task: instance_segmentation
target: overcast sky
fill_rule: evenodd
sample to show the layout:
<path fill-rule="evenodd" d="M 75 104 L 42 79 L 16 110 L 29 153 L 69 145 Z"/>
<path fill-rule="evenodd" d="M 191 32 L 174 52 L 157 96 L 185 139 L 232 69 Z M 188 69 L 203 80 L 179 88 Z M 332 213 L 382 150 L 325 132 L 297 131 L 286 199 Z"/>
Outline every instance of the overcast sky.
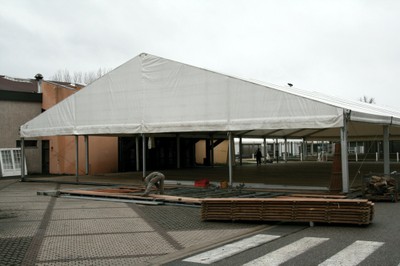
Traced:
<path fill-rule="evenodd" d="M 356 100 L 364 96 L 375 99 L 377 105 L 400 107 L 400 1 L 396 0 L 308 0 L 158 0 L 0 0 L 0 74 L 22 78 L 33 78 L 36 73 L 41 73 L 47 80 L 59 70 L 67 69 L 72 73 L 76 71 L 89 72 L 104 68 L 114 68 L 143 52 L 247 79 L 253 79 L 281 85 L 292 83 L 298 88 Z"/>

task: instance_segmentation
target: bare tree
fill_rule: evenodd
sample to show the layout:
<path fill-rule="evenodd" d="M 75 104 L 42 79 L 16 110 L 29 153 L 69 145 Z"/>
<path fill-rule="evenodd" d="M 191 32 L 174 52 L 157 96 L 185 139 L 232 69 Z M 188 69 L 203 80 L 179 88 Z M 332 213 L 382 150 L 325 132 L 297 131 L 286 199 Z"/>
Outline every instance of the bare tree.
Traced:
<path fill-rule="evenodd" d="M 369 97 L 364 95 L 364 96 L 359 99 L 362 103 L 363 102 L 371 104 L 375 104 L 376 102 L 375 103 L 375 98 L 371 97 L 370 99 Z"/>
<path fill-rule="evenodd" d="M 73 75 L 71 75 L 69 70 L 66 69 L 62 70 L 58 70 L 54 75 L 50 77 L 51 80 L 63 82 L 76 83 L 82 84 L 86 85 L 91 83 L 106 74 L 111 71 L 111 69 L 101 68 L 100 68 L 96 71 L 83 72 L 81 71 L 74 71 Z"/>
<path fill-rule="evenodd" d="M 83 75 L 82 71 L 75 71 L 73 77 L 73 82 L 76 83 L 83 83 L 82 80 Z"/>

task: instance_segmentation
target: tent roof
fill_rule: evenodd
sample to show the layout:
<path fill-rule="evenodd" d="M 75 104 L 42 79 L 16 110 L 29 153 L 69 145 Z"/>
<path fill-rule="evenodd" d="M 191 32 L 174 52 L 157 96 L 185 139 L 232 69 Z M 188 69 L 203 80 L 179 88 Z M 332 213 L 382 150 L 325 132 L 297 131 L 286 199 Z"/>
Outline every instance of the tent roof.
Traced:
<path fill-rule="evenodd" d="M 392 125 L 394 129 L 390 130 L 391 136 L 400 136 L 400 112 L 370 104 L 342 99 L 313 92 L 242 79 L 185 64 L 148 54 L 142 53 L 20 127 L 21 137 L 32 137 L 62 135 L 104 135 L 186 133 L 214 133 L 232 131 L 243 137 L 280 137 L 317 139 L 338 138 L 339 128 L 343 126 L 346 117 L 350 121 L 349 137 L 360 138 L 371 138 L 377 135 L 382 135 L 382 125 Z"/>

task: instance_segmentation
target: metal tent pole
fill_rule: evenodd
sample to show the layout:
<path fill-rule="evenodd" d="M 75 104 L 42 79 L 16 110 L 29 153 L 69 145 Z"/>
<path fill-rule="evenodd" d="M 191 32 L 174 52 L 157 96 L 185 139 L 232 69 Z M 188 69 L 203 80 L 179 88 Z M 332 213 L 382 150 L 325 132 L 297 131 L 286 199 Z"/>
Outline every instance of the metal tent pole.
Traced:
<path fill-rule="evenodd" d="M 229 177 L 229 186 L 231 186 L 233 185 L 232 172 L 232 133 L 230 132 L 228 132 L 228 159 Z"/>
<path fill-rule="evenodd" d="M 239 140 L 239 155 L 240 165 L 242 165 L 243 148 L 242 145 L 242 137 L 240 137 Z"/>
<path fill-rule="evenodd" d="M 390 175 L 390 163 L 389 144 L 389 126 L 385 125 L 384 127 L 383 125 L 383 145 L 384 163 L 384 174 L 386 175 Z"/>
<path fill-rule="evenodd" d="M 139 136 L 136 136 L 135 139 L 135 143 L 136 149 L 135 147 L 136 157 L 136 171 L 138 172 L 140 169 L 140 161 L 139 157 L 140 159 L 139 144 Z"/>
<path fill-rule="evenodd" d="M 180 156 L 181 158 L 180 149 L 180 137 L 178 133 L 176 136 L 176 142 L 177 146 L 176 144 L 177 154 L 177 169 L 180 169 Z"/>
<path fill-rule="evenodd" d="M 347 135 L 347 120 L 345 120 L 344 123 L 343 127 L 341 129 L 341 155 L 342 175 L 342 192 L 344 193 L 348 193 L 349 191 L 349 177 L 348 156 Z"/>
<path fill-rule="evenodd" d="M 264 162 L 266 162 L 267 158 L 267 148 L 266 139 L 264 136 L 263 140 L 264 150 Z"/>
<path fill-rule="evenodd" d="M 76 161 L 75 165 L 76 169 L 75 174 L 76 178 L 76 182 L 79 183 L 79 145 L 78 141 L 79 143 L 78 135 L 75 135 L 75 153 Z"/>
<path fill-rule="evenodd" d="M 23 182 L 26 180 L 24 180 L 25 178 L 25 148 L 24 139 L 22 136 L 21 141 L 21 180 L 19 181 Z"/>
<path fill-rule="evenodd" d="M 89 173 L 89 139 L 88 135 L 86 135 L 84 136 L 85 148 L 85 175 L 88 175 Z"/>
<path fill-rule="evenodd" d="M 212 134 L 210 136 L 210 166 L 212 166 L 213 168 L 214 164 L 214 138 Z"/>
<path fill-rule="evenodd" d="M 145 134 L 142 134 L 142 167 L 143 165 L 142 174 L 143 179 L 146 175 L 146 139 Z"/>

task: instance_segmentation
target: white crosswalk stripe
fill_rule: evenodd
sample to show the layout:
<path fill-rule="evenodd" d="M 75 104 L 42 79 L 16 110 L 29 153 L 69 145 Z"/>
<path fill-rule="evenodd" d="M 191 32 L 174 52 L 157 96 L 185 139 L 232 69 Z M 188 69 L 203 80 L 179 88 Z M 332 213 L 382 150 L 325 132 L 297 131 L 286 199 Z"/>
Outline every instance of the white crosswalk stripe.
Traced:
<path fill-rule="evenodd" d="M 183 260 L 187 262 L 193 262 L 203 264 L 210 264 L 223 259 L 239 253 L 249 249 L 263 244 L 280 237 L 281 236 L 275 235 L 258 234 L 258 235 L 253 236 L 233 243 L 225 245 L 221 247 L 193 256 Z"/>
<path fill-rule="evenodd" d="M 303 253 L 311 248 L 316 246 L 328 240 L 329 238 L 305 237 L 290 244 L 256 259 L 245 264 L 245 266 L 264 265 L 274 266 L 275 265 L 279 265 Z"/>
<path fill-rule="evenodd" d="M 380 242 L 368 241 L 355 241 L 355 242 L 328 259 L 319 265 L 322 266 L 352 266 L 357 265 L 385 243 Z"/>
<path fill-rule="evenodd" d="M 220 247 L 185 259 L 182 261 L 191 262 L 202 264 L 211 264 L 234 255 L 269 242 L 280 237 L 281 236 L 275 235 L 260 234 L 229 244 Z M 279 265 L 288 261 L 304 253 L 310 249 L 323 243 L 330 238 L 312 237 L 304 237 L 292 243 L 264 255 L 243 265 L 246 266 L 266 265 L 271 266 Z M 320 264 L 318 266 L 355 266 L 359 264 L 384 244 L 384 242 L 366 241 L 357 240 Z"/>

